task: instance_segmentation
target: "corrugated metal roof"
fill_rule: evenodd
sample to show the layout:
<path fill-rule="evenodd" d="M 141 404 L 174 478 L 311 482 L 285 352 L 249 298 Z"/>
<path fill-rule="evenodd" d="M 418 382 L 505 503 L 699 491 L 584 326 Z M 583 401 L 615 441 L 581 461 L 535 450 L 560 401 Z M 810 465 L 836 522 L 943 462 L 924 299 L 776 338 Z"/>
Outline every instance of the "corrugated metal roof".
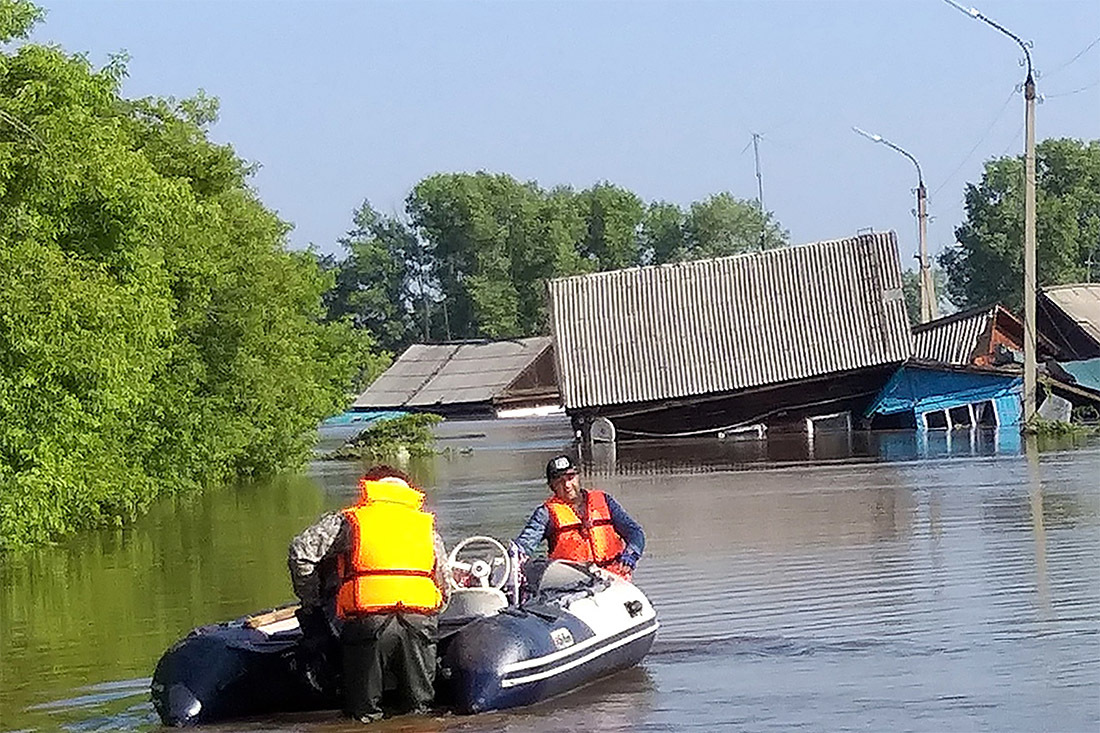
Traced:
<path fill-rule="evenodd" d="M 1043 289 L 1042 294 L 1060 308 L 1086 332 L 1095 342 L 1100 343 L 1100 284 L 1093 283 L 1060 286 Z"/>
<path fill-rule="evenodd" d="M 549 281 L 550 303 L 563 404 L 568 408 L 631 403 L 729 391 L 906 360 L 913 351 L 903 296 L 896 240 L 892 231 L 735 256 L 575 276 Z"/>
<path fill-rule="evenodd" d="M 489 402 L 503 391 L 540 355 L 550 347 L 551 341 L 547 336 L 507 341 L 429 345 L 417 344 L 409 347 L 388 370 L 376 379 L 353 403 L 353 409 L 375 409 L 383 407 L 427 407 L 439 405 Z"/>
<path fill-rule="evenodd" d="M 993 327 L 997 307 L 995 305 L 949 316 L 922 324 L 913 328 L 915 358 L 948 364 L 968 365 L 973 363 L 974 353 L 979 344 L 979 339 Z"/>

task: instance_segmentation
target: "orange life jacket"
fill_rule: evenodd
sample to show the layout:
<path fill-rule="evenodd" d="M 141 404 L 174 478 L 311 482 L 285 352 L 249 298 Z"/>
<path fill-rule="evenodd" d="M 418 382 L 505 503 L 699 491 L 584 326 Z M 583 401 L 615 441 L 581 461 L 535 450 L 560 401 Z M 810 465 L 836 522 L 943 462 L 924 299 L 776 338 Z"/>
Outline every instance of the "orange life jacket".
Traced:
<path fill-rule="evenodd" d="M 547 500 L 544 504 L 548 509 L 552 526 L 549 542 L 549 558 L 594 563 L 604 568 L 616 562 L 625 546 L 613 526 L 605 494 L 600 491 L 585 491 L 587 513 L 586 520 L 582 522 L 571 504 L 554 496 Z"/>
<path fill-rule="evenodd" d="M 350 549 L 340 560 L 340 576 L 342 580 L 337 597 L 337 615 L 341 618 L 367 613 L 381 613 L 396 610 L 430 613 L 440 609 L 442 596 L 433 579 L 434 556 L 434 515 L 421 511 L 424 495 L 396 478 L 362 482 L 360 503 L 343 511 L 350 530 Z"/>

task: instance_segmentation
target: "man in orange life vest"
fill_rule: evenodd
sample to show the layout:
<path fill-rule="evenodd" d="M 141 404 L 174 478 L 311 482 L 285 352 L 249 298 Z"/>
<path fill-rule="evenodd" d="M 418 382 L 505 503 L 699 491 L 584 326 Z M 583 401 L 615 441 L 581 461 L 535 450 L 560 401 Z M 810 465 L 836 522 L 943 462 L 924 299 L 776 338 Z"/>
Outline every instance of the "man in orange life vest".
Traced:
<path fill-rule="evenodd" d="M 629 580 L 644 549 L 645 537 L 642 529 L 611 496 L 601 491 L 580 489 L 577 467 L 568 456 L 561 455 L 552 459 L 546 466 L 546 478 L 553 495 L 535 510 L 515 540 L 516 545 L 528 556 L 533 554 L 544 538 L 548 542 L 548 557 L 596 564 Z"/>
<path fill-rule="evenodd" d="M 290 546 L 288 562 L 294 589 L 303 604 L 298 613 L 306 639 L 331 632 L 339 636 L 343 675 L 344 713 L 364 723 L 382 718 L 382 690 L 396 687 L 402 700 L 397 703 L 405 711 L 426 712 L 433 700 L 436 665 L 437 615 L 449 594 L 445 578 L 446 552 L 434 526 L 434 516 L 421 510 L 424 494 L 412 487 L 410 478 L 394 468 L 378 465 L 361 478 L 359 502 L 341 512 L 330 513 L 295 537 Z"/>

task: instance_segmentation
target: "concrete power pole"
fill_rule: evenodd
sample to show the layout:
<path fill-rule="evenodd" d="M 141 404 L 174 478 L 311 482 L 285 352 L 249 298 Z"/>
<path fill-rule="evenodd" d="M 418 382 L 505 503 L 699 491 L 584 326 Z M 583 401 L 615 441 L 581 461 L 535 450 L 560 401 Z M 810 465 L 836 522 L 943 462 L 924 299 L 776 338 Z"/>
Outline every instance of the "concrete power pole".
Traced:
<path fill-rule="evenodd" d="M 984 22 L 1016 42 L 1024 53 L 1028 72 L 1023 87 L 1025 102 L 1025 133 L 1024 230 L 1024 280 L 1023 287 L 1025 316 L 1024 321 L 1024 369 L 1023 420 L 1025 424 L 1032 420 L 1036 411 L 1037 364 L 1036 291 L 1036 245 L 1035 112 L 1036 94 L 1032 61 L 1028 43 L 1004 27 L 985 16 L 975 8 L 967 8 L 954 0 L 945 1 L 973 18 Z"/>
<path fill-rule="evenodd" d="M 917 212 L 919 227 L 920 286 L 921 294 L 921 322 L 925 323 L 938 317 L 934 285 L 928 254 L 927 239 L 927 199 L 925 186 L 922 179 L 919 179 L 917 190 Z"/>
<path fill-rule="evenodd" d="M 927 250 L 927 196 L 920 164 L 914 156 L 902 148 L 879 135 L 868 132 L 858 127 L 852 127 L 855 132 L 877 143 L 883 144 L 898 152 L 910 160 L 914 165 L 918 174 L 917 199 L 917 207 L 916 211 L 918 219 L 920 271 L 919 275 L 921 322 L 924 323 L 938 317 L 938 309 L 935 304 L 934 285 Z"/>
<path fill-rule="evenodd" d="M 1036 183 L 1035 160 L 1035 115 L 1036 93 L 1029 57 L 1029 69 L 1024 88 L 1026 104 L 1025 201 L 1024 252 L 1024 293 L 1025 313 L 1023 421 L 1030 422 L 1036 413 L 1037 384 L 1036 269 Z"/>

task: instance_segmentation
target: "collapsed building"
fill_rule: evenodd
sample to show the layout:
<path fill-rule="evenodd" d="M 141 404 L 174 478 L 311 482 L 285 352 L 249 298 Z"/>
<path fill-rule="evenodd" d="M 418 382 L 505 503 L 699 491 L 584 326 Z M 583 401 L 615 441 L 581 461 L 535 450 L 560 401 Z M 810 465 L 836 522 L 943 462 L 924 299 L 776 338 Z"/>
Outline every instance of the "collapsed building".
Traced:
<path fill-rule="evenodd" d="M 887 232 L 737 255 L 554 279 L 548 283 L 552 336 L 562 403 L 581 436 L 597 440 L 621 437 L 667 437 L 716 432 L 727 434 L 850 428 L 914 349 L 905 307 L 895 234 Z"/>

